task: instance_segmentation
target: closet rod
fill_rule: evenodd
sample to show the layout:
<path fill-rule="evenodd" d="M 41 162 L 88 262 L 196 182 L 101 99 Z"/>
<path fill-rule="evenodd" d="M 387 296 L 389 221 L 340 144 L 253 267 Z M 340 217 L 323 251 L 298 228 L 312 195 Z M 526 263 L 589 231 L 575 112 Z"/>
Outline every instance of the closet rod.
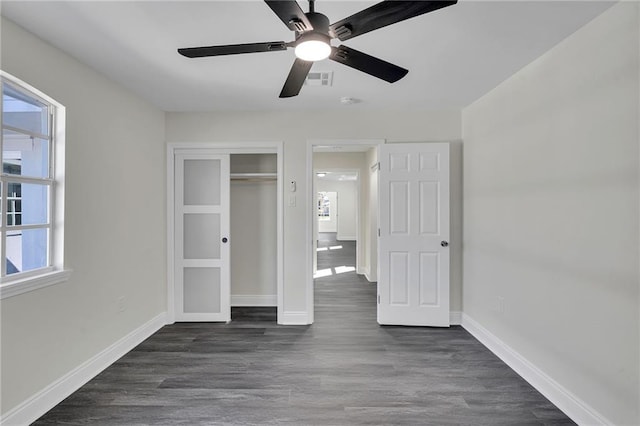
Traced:
<path fill-rule="evenodd" d="M 277 173 L 231 173 L 230 176 L 231 180 L 277 180 Z"/>

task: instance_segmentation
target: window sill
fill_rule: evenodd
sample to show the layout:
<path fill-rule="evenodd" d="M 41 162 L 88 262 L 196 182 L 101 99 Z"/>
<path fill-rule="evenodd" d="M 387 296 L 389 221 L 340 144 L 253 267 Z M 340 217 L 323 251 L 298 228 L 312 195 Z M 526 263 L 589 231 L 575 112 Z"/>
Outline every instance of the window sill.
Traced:
<path fill-rule="evenodd" d="M 0 300 L 15 296 L 49 286 L 65 282 L 68 280 L 71 274 L 71 270 L 63 270 L 59 271 L 48 272 L 43 274 L 5 283 L 0 285 Z"/>

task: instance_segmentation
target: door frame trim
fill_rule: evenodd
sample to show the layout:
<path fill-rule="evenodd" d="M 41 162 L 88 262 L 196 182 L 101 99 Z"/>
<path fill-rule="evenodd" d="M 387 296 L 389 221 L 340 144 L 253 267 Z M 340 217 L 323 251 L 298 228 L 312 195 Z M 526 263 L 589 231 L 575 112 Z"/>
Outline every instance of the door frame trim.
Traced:
<path fill-rule="evenodd" d="M 277 293 L 277 312 L 278 324 L 282 323 L 284 310 L 284 292 L 283 269 L 284 261 L 283 232 L 284 228 L 283 213 L 283 191 L 284 175 L 283 164 L 284 143 L 280 141 L 256 141 L 252 142 L 182 142 L 168 143 L 166 155 L 167 178 L 166 185 L 167 203 L 166 207 L 167 225 L 167 324 L 175 323 L 175 302 L 174 298 L 175 284 L 174 279 L 175 269 L 174 265 L 175 245 L 175 200 L 174 175 L 175 154 L 180 153 L 239 154 L 276 154 L 277 160 L 277 181 L 276 185 L 277 199 L 277 279 L 276 287 Z"/>
<path fill-rule="evenodd" d="M 306 233 L 306 280 L 305 278 L 307 323 L 311 325 L 314 321 L 314 285 L 313 270 L 314 224 L 316 204 L 316 200 L 313 175 L 314 177 L 313 159 L 314 147 L 321 146 L 356 146 L 360 145 L 377 146 L 386 143 L 386 139 L 308 139 L 306 149 L 306 186 L 307 190 Z"/>

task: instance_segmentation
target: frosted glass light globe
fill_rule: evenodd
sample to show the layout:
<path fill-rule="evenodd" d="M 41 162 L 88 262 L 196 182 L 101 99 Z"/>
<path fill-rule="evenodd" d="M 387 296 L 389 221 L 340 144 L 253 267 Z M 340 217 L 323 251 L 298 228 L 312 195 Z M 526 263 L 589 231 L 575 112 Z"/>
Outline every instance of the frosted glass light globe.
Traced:
<path fill-rule="evenodd" d="M 298 44 L 295 48 L 295 55 L 300 59 L 307 61 L 317 61 L 322 60 L 328 58 L 331 52 L 331 48 L 330 45 L 323 41 L 317 40 L 308 40 Z"/>

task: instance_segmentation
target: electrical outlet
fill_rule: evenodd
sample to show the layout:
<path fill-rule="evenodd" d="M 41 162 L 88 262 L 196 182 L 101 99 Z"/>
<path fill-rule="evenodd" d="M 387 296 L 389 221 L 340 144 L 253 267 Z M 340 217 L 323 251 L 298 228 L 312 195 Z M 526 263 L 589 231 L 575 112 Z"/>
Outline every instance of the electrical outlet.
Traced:
<path fill-rule="evenodd" d="M 118 308 L 118 312 L 124 312 L 126 309 L 126 301 L 124 296 L 122 296 L 118 298 L 117 303 Z"/>

